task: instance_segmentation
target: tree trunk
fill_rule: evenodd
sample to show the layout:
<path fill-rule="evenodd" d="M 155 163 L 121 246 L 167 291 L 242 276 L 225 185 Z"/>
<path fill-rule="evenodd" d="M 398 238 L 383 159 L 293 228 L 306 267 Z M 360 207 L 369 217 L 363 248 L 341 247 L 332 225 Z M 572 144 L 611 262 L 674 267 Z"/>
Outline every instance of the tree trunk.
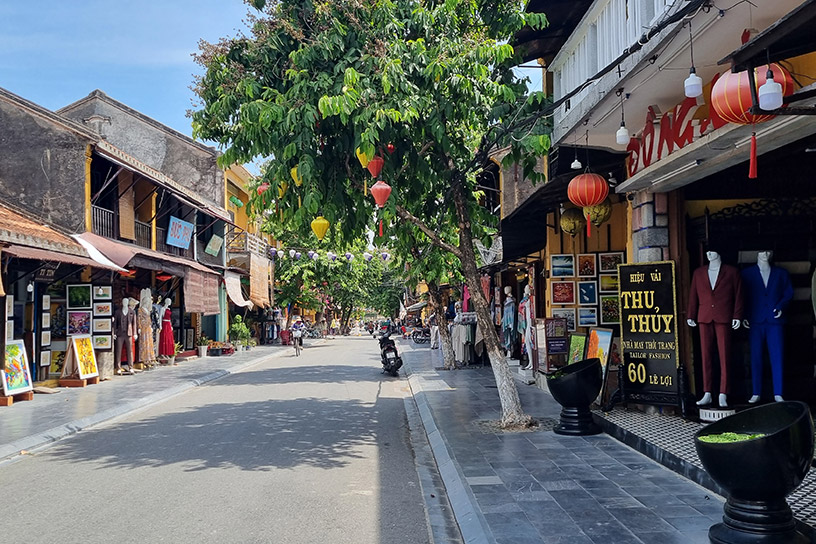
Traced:
<path fill-rule="evenodd" d="M 437 286 L 432 283 L 428 283 L 431 304 L 436 316 L 436 320 L 439 331 L 440 342 L 440 346 L 443 356 L 444 366 L 447 370 L 456 368 L 456 364 L 452 341 L 445 313 L 445 309 L 442 305 L 440 294 Z"/>
<path fill-rule="evenodd" d="M 498 389 L 502 410 L 501 427 L 531 424 L 531 418 L 523 412 L 516 385 L 505 356 L 500 346 L 499 338 L 491 319 L 488 302 L 482 292 L 476 262 L 469 212 L 465 198 L 462 182 L 454 181 L 453 195 L 459 221 L 459 248 L 462 253 L 461 262 L 466 283 L 470 292 L 470 299 L 474 306 L 478 325 L 482 332 Z"/>

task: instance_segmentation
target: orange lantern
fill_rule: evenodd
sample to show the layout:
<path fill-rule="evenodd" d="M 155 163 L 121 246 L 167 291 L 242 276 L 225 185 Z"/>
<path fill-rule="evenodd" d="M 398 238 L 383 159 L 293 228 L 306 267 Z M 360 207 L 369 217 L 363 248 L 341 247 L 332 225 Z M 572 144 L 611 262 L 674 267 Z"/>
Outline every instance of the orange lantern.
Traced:
<path fill-rule="evenodd" d="M 773 119 L 775 115 L 753 115 L 749 111 L 753 105 L 749 78 L 747 70 L 736 73 L 726 72 L 713 85 L 711 93 L 711 105 L 715 112 L 724 120 L 731 123 L 743 125 L 761 123 Z M 793 93 L 794 85 L 790 73 L 777 63 L 754 68 L 754 78 L 758 89 L 766 82 L 768 69 L 772 72 L 774 80 L 782 86 L 783 97 Z M 749 178 L 754 180 L 757 176 L 757 152 L 756 135 L 754 131 L 751 140 L 751 154 L 749 172 Z"/>
<path fill-rule="evenodd" d="M 592 173 L 584 173 L 577 176 L 570 181 L 567 192 L 570 202 L 581 208 L 587 208 L 599 204 L 605 200 L 609 193 L 609 186 L 606 180 L 602 176 Z M 591 222 L 589 217 L 587 217 L 587 236 L 591 237 Z"/>
<path fill-rule="evenodd" d="M 385 204 L 390 196 L 392 190 L 390 186 L 382 180 L 378 180 L 371 188 L 370 192 L 374 198 L 376 203 L 379 208 L 383 208 Z M 379 235 L 383 237 L 382 219 L 380 219 L 379 228 Z"/>
<path fill-rule="evenodd" d="M 377 178 L 380 174 L 384 164 L 383 158 L 379 156 L 374 156 L 369 162 L 367 167 L 373 178 Z M 373 186 L 372 191 L 373 193 Z"/>

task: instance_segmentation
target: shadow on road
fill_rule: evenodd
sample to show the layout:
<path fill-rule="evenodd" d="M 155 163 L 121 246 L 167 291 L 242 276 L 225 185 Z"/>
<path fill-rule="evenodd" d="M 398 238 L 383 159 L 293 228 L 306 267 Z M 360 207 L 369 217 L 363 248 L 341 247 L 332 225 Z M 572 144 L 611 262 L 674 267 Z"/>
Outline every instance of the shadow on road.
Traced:
<path fill-rule="evenodd" d="M 315 383 L 368 382 L 379 382 L 391 377 L 382 373 L 382 368 L 378 357 L 370 357 L 371 361 L 370 368 L 366 366 L 336 365 L 312 365 L 279 367 L 253 371 L 244 371 L 230 376 L 229 385 L 250 385 L 263 386 L 273 384 Z M 296 365 L 297 361 L 286 361 Z"/>

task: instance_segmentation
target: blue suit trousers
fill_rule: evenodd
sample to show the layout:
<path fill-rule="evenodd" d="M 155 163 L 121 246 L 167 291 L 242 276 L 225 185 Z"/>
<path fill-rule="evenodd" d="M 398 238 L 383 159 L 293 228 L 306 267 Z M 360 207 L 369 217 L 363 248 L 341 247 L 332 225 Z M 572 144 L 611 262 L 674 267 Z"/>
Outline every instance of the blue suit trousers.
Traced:
<path fill-rule="evenodd" d="M 784 329 L 782 324 L 774 324 L 759 323 L 751 325 L 750 332 L 751 362 L 753 395 L 762 395 L 762 386 L 764 355 L 764 348 L 767 347 L 772 373 L 774 395 L 782 396 L 783 367 L 784 351 Z"/>

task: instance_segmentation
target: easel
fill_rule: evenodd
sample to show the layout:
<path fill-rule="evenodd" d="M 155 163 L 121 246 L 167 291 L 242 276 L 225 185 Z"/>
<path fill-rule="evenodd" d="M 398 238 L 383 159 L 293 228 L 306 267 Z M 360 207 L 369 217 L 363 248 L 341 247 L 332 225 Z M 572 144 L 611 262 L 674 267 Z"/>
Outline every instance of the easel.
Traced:
<path fill-rule="evenodd" d="M 58 382 L 59 387 L 84 387 L 87 385 L 94 385 L 99 383 L 98 371 L 95 375 L 81 377 L 79 362 L 77 358 L 77 348 L 76 343 L 82 337 L 71 337 L 69 343 L 61 376 Z M 95 356 L 94 358 L 94 371 L 96 368 Z"/>

